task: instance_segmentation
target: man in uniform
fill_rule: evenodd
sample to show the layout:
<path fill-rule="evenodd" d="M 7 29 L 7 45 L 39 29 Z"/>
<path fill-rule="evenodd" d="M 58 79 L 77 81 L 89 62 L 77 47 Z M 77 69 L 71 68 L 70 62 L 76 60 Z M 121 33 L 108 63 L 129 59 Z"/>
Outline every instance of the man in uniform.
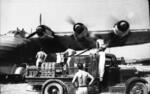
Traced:
<path fill-rule="evenodd" d="M 77 65 L 79 70 L 78 71 L 75 75 L 72 81 L 73 85 L 75 85 L 76 88 L 77 86 L 76 94 L 88 94 L 88 90 L 87 86 L 92 84 L 94 80 L 94 77 L 90 74 L 87 72 L 83 70 L 83 64 L 82 63 L 78 63 L 78 65 Z M 88 85 L 87 82 L 87 78 L 90 78 L 91 80 Z M 75 84 L 76 82 L 76 86 Z"/>
<path fill-rule="evenodd" d="M 46 61 L 45 60 L 47 57 L 47 55 L 42 49 L 38 52 L 37 52 L 36 56 L 37 60 L 36 61 L 36 65 L 38 68 L 41 67 L 41 64 Z"/>

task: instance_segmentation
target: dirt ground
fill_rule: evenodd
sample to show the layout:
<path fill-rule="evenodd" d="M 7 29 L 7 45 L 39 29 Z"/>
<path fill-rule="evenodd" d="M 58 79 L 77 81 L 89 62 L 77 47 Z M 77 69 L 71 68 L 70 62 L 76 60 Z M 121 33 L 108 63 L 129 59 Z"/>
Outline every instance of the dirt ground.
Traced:
<path fill-rule="evenodd" d="M 42 93 L 32 90 L 32 88 L 29 84 L 25 83 L 20 83 L 22 84 L 0 84 L 0 94 L 40 94 Z M 102 94 L 113 94 L 111 93 L 99 93 Z M 123 94 L 121 93 L 114 93 L 117 94 Z"/>
<path fill-rule="evenodd" d="M 25 83 L 21 84 L 0 84 L 0 94 L 41 94 L 39 92 L 35 91 L 32 90 L 30 85 L 29 85 Z"/>

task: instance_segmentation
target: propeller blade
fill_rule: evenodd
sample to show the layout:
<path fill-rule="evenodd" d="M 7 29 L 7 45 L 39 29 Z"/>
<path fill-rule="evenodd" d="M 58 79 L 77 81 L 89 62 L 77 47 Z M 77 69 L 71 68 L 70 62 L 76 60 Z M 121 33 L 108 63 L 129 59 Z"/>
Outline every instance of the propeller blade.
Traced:
<path fill-rule="evenodd" d="M 106 22 L 106 24 L 105 24 L 107 28 L 108 28 L 112 29 L 117 22 L 121 20 L 123 20 L 119 18 L 114 15 L 110 15 Z"/>
<path fill-rule="evenodd" d="M 40 14 L 40 20 L 39 18 L 40 24 L 41 26 L 42 24 L 42 14 Z"/>
<path fill-rule="evenodd" d="M 30 35 L 26 37 L 27 39 L 35 35 L 37 32 L 34 32 L 30 34 Z"/>
<path fill-rule="evenodd" d="M 75 25 L 76 23 L 70 16 L 67 20 L 67 23 L 68 21 L 71 25 Z"/>
<path fill-rule="evenodd" d="M 140 23 L 141 23 L 141 21 L 139 17 L 134 15 L 136 15 L 136 14 L 131 12 L 131 13 L 128 14 L 127 17 L 126 17 L 128 22 L 132 25 L 136 25 Z"/>

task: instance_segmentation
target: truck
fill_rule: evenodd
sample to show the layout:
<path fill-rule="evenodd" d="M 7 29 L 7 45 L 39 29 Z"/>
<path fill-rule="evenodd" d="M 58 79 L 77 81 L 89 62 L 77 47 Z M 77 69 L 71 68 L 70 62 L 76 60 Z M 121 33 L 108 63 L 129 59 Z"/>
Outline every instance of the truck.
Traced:
<path fill-rule="evenodd" d="M 92 85 L 88 86 L 88 90 L 89 94 L 98 94 L 102 93 L 117 94 L 148 94 L 150 91 L 150 67 L 149 65 L 145 65 L 139 62 L 131 63 L 127 64 L 123 58 L 117 58 L 115 55 L 111 54 L 106 54 L 106 58 L 105 69 L 104 78 L 102 82 L 100 82 L 98 72 L 98 64 L 99 56 L 97 55 L 84 55 L 72 56 L 70 63 L 70 67 L 65 66 L 66 63 L 46 62 L 42 63 L 41 67 L 39 68 L 33 65 L 26 68 L 25 79 L 26 82 L 35 87 L 39 87 L 39 92 L 41 92 L 41 94 L 75 94 L 75 92 L 76 88 L 73 86 L 71 82 L 75 73 L 78 71 L 77 67 L 77 63 L 83 63 L 84 67 L 84 70 L 88 72 L 92 75 L 93 75 L 95 79 Z M 90 81 L 90 79 L 87 80 Z"/>

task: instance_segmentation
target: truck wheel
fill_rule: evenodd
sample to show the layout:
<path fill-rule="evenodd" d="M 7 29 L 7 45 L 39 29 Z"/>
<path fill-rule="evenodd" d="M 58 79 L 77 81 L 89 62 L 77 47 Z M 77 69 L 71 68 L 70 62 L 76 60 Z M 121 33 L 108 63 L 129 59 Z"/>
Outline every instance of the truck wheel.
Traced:
<path fill-rule="evenodd" d="M 127 92 L 127 94 L 148 94 L 148 90 L 145 84 L 141 82 L 132 82 L 134 83 L 130 83 L 132 84 L 128 86 L 130 87 L 126 87 L 129 88 Z"/>
<path fill-rule="evenodd" d="M 63 94 L 63 90 L 64 92 L 63 88 L 64 87 L 60 84 L 56 82 L 51 82 L 53 83 L 49 83 L 44 86 L 42 92 L 42 94 Z"/>

